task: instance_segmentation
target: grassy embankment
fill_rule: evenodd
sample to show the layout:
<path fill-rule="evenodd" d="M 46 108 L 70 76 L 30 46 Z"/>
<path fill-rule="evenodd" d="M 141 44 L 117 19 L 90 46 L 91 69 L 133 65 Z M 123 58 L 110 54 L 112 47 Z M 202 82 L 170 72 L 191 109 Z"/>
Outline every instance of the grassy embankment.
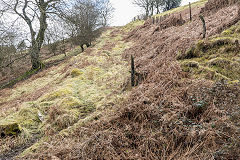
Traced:
<path fill-rule="evenodd" d="M 122 28 L 118 28 L 110 29 L 103 33 L 96 41 L 93 46 L 88 49 L 84 52 L 56 66 L 54 66 L 18 84 L 11 89 L 6 89 L 1 91 L 8 94 L 3 94 L 0 98 L 0 129 L 2 138 L 0 140 L 1 149 L 0 155 L 9 152 L 17 147 L 26 145 L 26 143 L 35 142 L 33 146 L 28 149 L 25 153 L 34 151 L 40 144 L 53 135 L 70 132 L 74 127 L 90 121 L 96 120 L 106 112 L 110 112 L 114 111 L 113 104 L 120 104 L 127 95 L 129 91 L 123 91 L 123 87 L 128 81 L 130 68 L 127 61 L 124 61 L 121 56 L 122 52 L 133 45 L 132 41 L 127 43 L 123 42 L 124 33 L 128 32 L 135 27 L 143 23 L 143 21 L 136 21 Z M 78 48 L 70 52 L 81 52 Z M 115 31 L 117 33 L 112 35 Z"/>

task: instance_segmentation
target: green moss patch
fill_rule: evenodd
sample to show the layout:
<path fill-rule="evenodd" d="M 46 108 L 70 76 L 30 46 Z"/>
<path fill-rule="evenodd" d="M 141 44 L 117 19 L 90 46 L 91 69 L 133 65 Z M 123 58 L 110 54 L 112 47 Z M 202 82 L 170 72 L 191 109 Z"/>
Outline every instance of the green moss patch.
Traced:
<path fill-rule="evenodd" d="M 240 22 L 224 31 L 219 35 L 214 37 L 207 40 L 201 40 L 191 47 L 184 53 L 177 54 L 177 59 L 180 61 L 183 71 L 188 72 L 192 75 L 199 78 L 205 78 L 213 80 L 219 80 L 224 79 L 230 82 L 234 82 L 240 79 L 240 63 L 239 61 L 240 57 L 239 38 L 237 34 L 240 28 Z"/>
<path fill-rule="evenodd" d="M 13 122 L 7 122 L 9 123 L 5 122 L 4 124 L 3 121 L 0 125 L 0 132 L 1 138 L 4 138 L 6 136 L 11 136 L 16 135 L 21 132 L 20 128 L 18 124 L 19 123 Z"/>

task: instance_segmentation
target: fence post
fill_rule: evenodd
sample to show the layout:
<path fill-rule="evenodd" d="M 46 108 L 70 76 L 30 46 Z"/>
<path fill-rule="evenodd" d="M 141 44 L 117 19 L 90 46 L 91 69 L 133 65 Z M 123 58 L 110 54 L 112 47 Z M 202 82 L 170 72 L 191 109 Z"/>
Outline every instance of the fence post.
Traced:
<path fill-rule="evenodd" d="M 235 40 L 235 44 L 236 46 L 238 52 L 240 48 L 239 47 L 239 41 L 237 40 Z"/>
<path fill-rule="evenodd" d="M 203 24 L 203 38 L 207 37 L 206 36 L 206 25 L 203 15 L 199 15 L 199 17 L 201 20 Z"/>
<path fill-rule="evenodd" d="M 132 55 L 131 56 L 131 86 L 134 87 L 135 85 L 135 72 L 134 59 Z"/>
<path fill-rule="evenodd" d="M 191 7 L 191 3 L 189 1 L 189 7 L 190 17 L 190 21 L 192 21 L 192 14 Z"/>
<path fill-rule="evenodd" d="M 152 24 L 155 24 L 155 17 L 152 17 Z"/>

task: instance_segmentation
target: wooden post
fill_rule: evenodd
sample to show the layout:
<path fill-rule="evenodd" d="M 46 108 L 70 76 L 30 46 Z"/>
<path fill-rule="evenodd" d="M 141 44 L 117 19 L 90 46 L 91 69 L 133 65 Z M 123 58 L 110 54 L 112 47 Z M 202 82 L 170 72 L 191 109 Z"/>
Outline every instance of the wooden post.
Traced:
<path fill-rule="evenodd" d="M 192 14 L 191 7 L 191 3 L 189 1 L 189 7 L 190 17 L 190 21 L 192 21 Z"/>
<path fill-rule="evenodd" d="M 131 56 L 131 86 L 134 87 L 135 85 L 135 72 L 134 59 L 132 55 Z"/>
<path fill-rule="evenodd" d="M 159 17 L 156 17 L 156 24 L 159 23 Z"/>
<path fill-rule="evenodd" d="M 152 24 L 155 24 L 155 19 L 156 18 L 152 17 Z"/>
<path fill-rule="evenodd" d="M 180 20 L 183 20 L 181 13 L 180 14 Z"/>
<path fill-rule="evenodd" d="M 203 16 L 201 15 L 199 15 L 199 17 L 201 20 L 203 24 L 203 38 L 207 37 L 206 36 L 206 24 Z"/>
<path fill-rule="evenodd" d="M 237 51 L 239 51 L 240 47 L 239 46 L 239 41 L 237 40 L 235 40 L 235 43 Z"/>

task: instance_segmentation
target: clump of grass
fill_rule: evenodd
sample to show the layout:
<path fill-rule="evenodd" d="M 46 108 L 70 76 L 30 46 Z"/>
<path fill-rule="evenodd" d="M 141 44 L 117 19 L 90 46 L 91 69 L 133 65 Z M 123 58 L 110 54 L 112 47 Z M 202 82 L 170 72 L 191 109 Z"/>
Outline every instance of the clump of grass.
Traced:
<path fill-rule="evenodd" d="M 68 95 L 71 95 L 72 94 L 72 90 L 69 88 L 62 88 L 60 89 L 55 91 L 49 94 L 44 95 L 42 102 L 43 101 L 51 101 L 58 98 L 64 97 Z"/>
<path fill-rule="evenodd" d="M 71 75 L 73 78 L 81 75 L 82 74 L 84 73 L 82 72 L 77 68 L 75 68 L 71 71 Z"/>
<path fill-rule="evenodd" d="M 210 66 L 214 66 L 224 68 L 228 65 L 231 64 L 231 61 L 225 58 L 221 58 L 217 57 L 219 58 L 214 58 L 208 61 L 209 65 Z"/>
<path fill-rule="evenodd" d="M 195 61 L 184 61 L 181 65 L 181 66 L 183 69 L 183 71 L 188 72 L 189 72 L 191 67 L 192 68 L 198 69 L 199 67 L 199 63 Z"/>

